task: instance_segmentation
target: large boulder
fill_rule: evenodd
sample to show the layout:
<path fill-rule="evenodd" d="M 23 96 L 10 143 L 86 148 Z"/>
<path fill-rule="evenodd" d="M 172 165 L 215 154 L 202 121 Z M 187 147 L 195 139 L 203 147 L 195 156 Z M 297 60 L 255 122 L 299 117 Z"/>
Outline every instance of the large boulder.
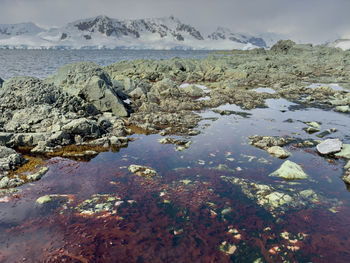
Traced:
<path fill-rule="evenodd" d="M 64 66 L 59 69 L 57 74 L 47 79 L 46 81 L 60 87 L 69 94 L 79 97 L 93 104 L 100 112 L 112 112 L 117 116 L 124 117 L 129 115 L 125 105 L 113 88 L 113 85 L 108 74 L 101 68 L 97 65 L 91 62 L 82 62 L 80 63 L 76 63 Z"/>

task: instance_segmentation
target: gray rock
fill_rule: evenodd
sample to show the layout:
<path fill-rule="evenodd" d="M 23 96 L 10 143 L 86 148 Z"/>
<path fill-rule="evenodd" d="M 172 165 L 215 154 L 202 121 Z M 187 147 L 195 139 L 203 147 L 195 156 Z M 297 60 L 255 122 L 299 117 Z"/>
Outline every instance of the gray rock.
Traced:
<path fill-rule="evenodd" d="M 270 176 L 279 177 L 287 180 L 304 179 L 308 178 L 308 176 L 303 170 L 300 165 L 297 164 L 288 160 L 281 165 L 279 169 L 269 175 Z"/>
<path fill-rule="evenodd" d="M 103 132 L 98 126 L 96 121 L 89 120 L 85 118 L 81 118 L 79 119 L 73 120 L 69 123 L 63 126 L 62 129 L 65 132 L 69 134 L 79 135 L 83 137 L 96 138 L 100 136 Z"/>
<path fill-rule="evenodd" d="M 72 95 L 77 96 L 93 104 L 101 112 L 111 111 L 117 116 L 121 116 L 123 117 L 128 116 L 128 112 L 124 105 L 123 101 L 119 97 L 114 90 L 113 85 L 108 74 L 101 68 L 97 65 L 91 62 L 82 62 L 68 65 L 62 67 L 58 70 L 58 74 L 47 79 L 47 81 L 55 84 L 56 86 L 61 87 L 68 93 Z"/>
<path fill-rule="evenodd" d="M 342 148 L 342 142 L 338 139 L 327 139 L 316 146 L 317 151 L 321 154 L 324 155 L 340 152 Z"/>
<path fill-rule="evenodd" d="M 3 146 L 0 146 L 0 177 L 5 175 L 6 171 L 13 170 L 17 167 L 24 164 L 26 162 L 22 155 L 18 153 L 14 150 Z"/>

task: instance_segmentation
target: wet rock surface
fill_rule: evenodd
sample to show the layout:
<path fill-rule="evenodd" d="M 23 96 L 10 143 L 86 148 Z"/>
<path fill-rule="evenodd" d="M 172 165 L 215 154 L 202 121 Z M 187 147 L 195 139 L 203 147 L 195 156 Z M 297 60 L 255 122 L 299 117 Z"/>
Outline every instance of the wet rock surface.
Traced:
<path fill-rule="evenodd" d="M 318 144 L 316 148 L 319 153 L 325 155 L 340 152 L 342 148 L 342 142 L 338 139 L 328 139 Z"/>

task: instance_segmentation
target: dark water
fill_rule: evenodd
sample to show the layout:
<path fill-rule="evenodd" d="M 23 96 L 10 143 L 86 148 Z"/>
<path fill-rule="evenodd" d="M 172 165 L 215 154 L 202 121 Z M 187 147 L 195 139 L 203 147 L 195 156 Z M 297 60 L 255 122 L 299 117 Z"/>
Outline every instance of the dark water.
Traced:
<path fill-rule="evenodd" d="M 127 60 L 146 59 L 171 59 L 175 57 L 184 58 L 198 58 L 198 59 L 206 57 L 214 51 L 183 51 L 179 50 L 167 51 L 145 50 L 64 50 L 0 50 L 0 78 L 5 80 L 15 76 L 32 76 L 42 78 L 44 78 L 55 73 L 59 67 L 71 63 L 85 61 L 91 61 L 103 66 L 109 65 L 119 61 Z"/>
<path fill-rule="evenodd" d="M 322 121 L 322 130 L 335 127 L 339 130 L 335 135 L 346 143 L 350 142 L 347 136 L 350 126 L 348 115 L 313 108 L 309 109 L 291 108 L 293 104 L 284 100 L 268 100 L 269 108 L 249 111 L 252 115 L 247 119 L 237 115 L 221 116 L 208 110 L 201 113 L 205 119 L 199 125 L 200 135 L 190 138 L 193 142 L 190 148 L 184 151 L 175 151 L 175 146 L 158 144 L 159 135 L 134 135 L 135 141 L 118 152 L 105 152 L 88 162 L 81 162 L 60 158 L 54 158 L 46 162 L 51 169 L 44 178 L 32 184 L 23 186 L 18 194 L 11 197 L 9 202 L 0 203 L 0 262 L 98 262 L 348 262 L 350 254 L 349 224 L 350 208 L 350 195 L 340 177 L 345 160 L 329 160 L 318 155 L 314 150 L 296 148 L 291 145 L 287 148 L 293 154 L 288 159 L 301 165 L 310 178 L 294 183 L 267 176 L 282 164 L 283 160 L 272 157 L 264 151 L 249 145 L 247 136 L 256 134 L 263 135 L 292 136 L 317 139 L 315 135 L 306 134 L 302 129 L 305 121 Z M 257 184 L 263 184 L 296 192 L 311 189 L 319 196 L 318 200 L 294 207 L 277 208 L 272 211 L 261 206 L 256 199 L 250 199 L 239 185 L 230 183 L 235 178 Z M 160 174 L 152 179 L 133 175 L 126 168 L 132 164 L 152 166 Z M 91 208 L 90 202 L 95 197 L 96 203 L 111 203 L 111 210 L 90 215 L 75 208 L 79 205 L 87 210 Z M 48 194 L 57 194 L 53 201 L 44 205 L 35 204 L 36 198 Z M 224 244 L 237 247 L 233 254 L 226 254 L 219 249 Z M 226 105 L 219 108 L 234 110 L 241 110 L 233 105 Z M 287 119 L 292 119 L 293 123 L 283 122 Z M 216 169 L 220 166 L 226 165 L 226 169 Z"/>

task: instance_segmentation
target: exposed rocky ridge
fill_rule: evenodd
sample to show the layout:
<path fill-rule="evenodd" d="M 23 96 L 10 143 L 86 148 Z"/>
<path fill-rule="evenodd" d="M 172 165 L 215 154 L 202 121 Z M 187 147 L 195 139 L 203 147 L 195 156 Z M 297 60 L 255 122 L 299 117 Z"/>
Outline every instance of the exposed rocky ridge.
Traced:
<path fill-rule="evenodd" d="M 135 131 L 149 133 L 188 135 L 195 135 L 199 133 L 196 129 L 201 118 L 198 111 L 217 107 L 226 103 L 235 104 L 244 109 L 253 109 L 259 107 L 266 107 L 265 100 L 283 98 L 296 102 L 301 107 L 318 107 L 330 109 L 340 106 L 350 106 L 350 93 L 342 90 L 334 90 L 329 87 L 308 88 L 306 82 L 350 83 L 350 53 L 333 48 L 298 45 L 290 41 L 281 41 L 269 51 L 258 49 L 250 51 L 233 51 L 224 55 L 213 55 L 204 60 L 185 59 L 124 61 L 102 68 L 92 63 L 77 63 L 62 67 L 57 74 L 44 80 L 28 77 L 14 78 L 6 81 L 0 91 L 0 145 L 16 148 L 20 146 L 32 147 L 32 153 L 49 153 L 60 150 L 61 155 L 69 157 L 86 155 L 93 156 L 99 151 L 114 145 L 118 147 L 127 145 L 128 139 L 124 137 Z M 296 138 L 279 139 L 259 136 L 252 139 L 258 147 L 267 150 L 274 146 L 282 146 L 292 142 L 304 147 L 312 147 L 316 145 L 315 141 L 305 142 Z M 61 147 L 70 144 L 84 145 L 83 152 L 66 153 Z M 274 89 L 274 93 L 257 93 L 253 88 L 268 86 Z M 91 152 L 88 147 L 101 147 Z M 182 86 L 186 82 L 196 85 Z M 128 98 L 130 105 L 124 103 Z M 287 157 L 287 151 L 282 157 Z"/>

